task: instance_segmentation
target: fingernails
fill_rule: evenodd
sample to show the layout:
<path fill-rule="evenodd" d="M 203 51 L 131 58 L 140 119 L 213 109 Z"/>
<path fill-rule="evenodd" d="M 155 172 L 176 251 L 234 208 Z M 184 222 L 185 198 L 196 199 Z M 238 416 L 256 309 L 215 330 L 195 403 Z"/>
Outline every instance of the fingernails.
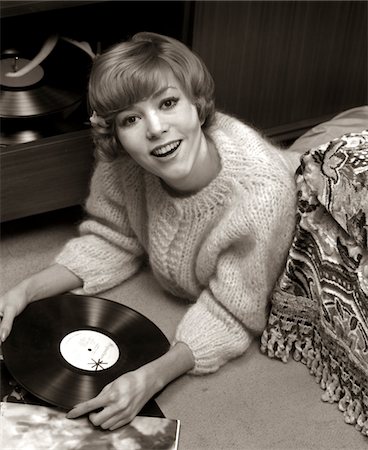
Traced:
<path fill-rule="evenodd" d="M 72 409 L 67 412 L 66 417 L 69 418 L 74 418 L 78 416 L 78 412 L 76 411 L 76 407 L 75 405 Z"/>

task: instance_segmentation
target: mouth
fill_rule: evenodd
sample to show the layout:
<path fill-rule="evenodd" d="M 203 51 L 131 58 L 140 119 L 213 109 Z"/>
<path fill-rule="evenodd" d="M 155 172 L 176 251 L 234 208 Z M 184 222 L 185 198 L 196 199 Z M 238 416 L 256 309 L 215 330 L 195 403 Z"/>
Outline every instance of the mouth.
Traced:
<path fill-rule="evenodd" d="M 181 140 L 177 140 L 164 145 L 155 147 L 151 152 L 151 155 L 161 158 L 166 157 L 175 152 L 179 147 L 182 141 Z"/>

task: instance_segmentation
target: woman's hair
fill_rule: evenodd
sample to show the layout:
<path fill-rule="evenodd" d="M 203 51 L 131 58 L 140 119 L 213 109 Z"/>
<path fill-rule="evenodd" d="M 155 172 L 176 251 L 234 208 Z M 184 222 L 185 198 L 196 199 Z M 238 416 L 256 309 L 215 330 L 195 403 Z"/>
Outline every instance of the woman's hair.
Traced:
<path fill-rule="evenodd" d="M 161 87 L 163 74 L 172 73 L 187 96 L 196 106 L 203 130 L 207 129 L 213 120 L 214 112 L 214 82 L 203 61 L 181 42 L 172 38 L 154 33 L 142 32 L 136 34 L 128 41 L 115 45 L 95 59 L 92 69 L 89 82 L 89 104 L 93 114 L 91 119 L 97 158 L 108 160 L 113 160 L 121 154 L 121 146 L 116 138 L 115 129 L 115 118 L 118 113 L 127 107 L 149 97 Z"/>

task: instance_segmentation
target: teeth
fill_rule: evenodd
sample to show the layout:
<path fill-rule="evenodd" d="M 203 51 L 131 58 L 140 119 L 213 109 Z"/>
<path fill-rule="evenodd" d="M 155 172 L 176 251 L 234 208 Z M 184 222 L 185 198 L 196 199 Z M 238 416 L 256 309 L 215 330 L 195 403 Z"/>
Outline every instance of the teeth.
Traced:
<path fill-rule="evenodd" d="M 179 146 L 181 142 L 182 141 L 178 141 L 171 143 L 161 147 L 154 149 L 152 152 L 153 155 L 158 157 L 162 157 L 167 155 L 171 153 L 176 150 Z"/>

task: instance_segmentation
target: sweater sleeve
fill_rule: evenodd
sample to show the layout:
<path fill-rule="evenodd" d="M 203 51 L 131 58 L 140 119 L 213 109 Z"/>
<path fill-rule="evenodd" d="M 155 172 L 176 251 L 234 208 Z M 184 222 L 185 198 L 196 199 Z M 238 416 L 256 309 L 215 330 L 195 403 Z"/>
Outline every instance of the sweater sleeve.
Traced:
<path fill-rule="evenodd" d="M 179 324 L 176 335 L 176 341 L 185 342 L 193 352 L 195 363 L 192 374 L 205 374 L 215 371 L 229 360 L 241 355 L 247 350 L 254 336 L 259 335 L 265 326 L 268 310 L 268 300 L 273 287 L 282 270 L 290 244 L 295 222 L 292 213 L 286 211 L 293 211 L 294 197 L 290 188 L 285 184 L 274 191 L 272 185 L 262 190 L 255 188 L 254 193 L 248 192 L 246 201 L 236 207 L 225 223 L 221 224 L 212 237 L 208 238 L 199 257 L 199 266 L 204 273 L 199 275 L 207 287 L 203 290 L 195 304 L 190 307 Z"/>
<path fill-rule="evenodd" d="M 96 168 L 91 181 L 90 193 L 86 203 L 87 218 L 79 227 L 79 236 L 70 240 L 56 257 L 55 262 L 64 266 L 83 280 L 83 289 L 76 290 L 80 293 L 94 294 L 114 287 L 134 274 L 140 267 L 144 251 L 130 225 L 125 205 L 126 196 L 119 178 L 123 176 L 119 171 L 118 161 L 113 163 L 99 163 Z"/>

